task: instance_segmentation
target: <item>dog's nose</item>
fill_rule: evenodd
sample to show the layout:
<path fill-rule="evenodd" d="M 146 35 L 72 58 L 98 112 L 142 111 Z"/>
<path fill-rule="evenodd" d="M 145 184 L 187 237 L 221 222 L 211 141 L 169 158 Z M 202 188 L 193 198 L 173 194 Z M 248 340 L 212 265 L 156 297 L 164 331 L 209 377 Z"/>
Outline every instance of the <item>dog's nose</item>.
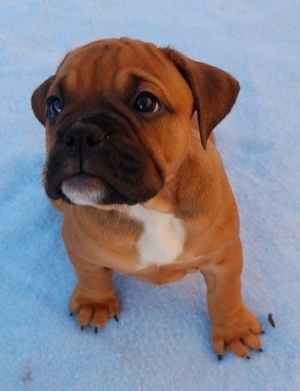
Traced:
<path fill-rule="evenodd" d="M 97 127 L 86 125 L 88 126 L 82 125 L 73 125 L 67 129 L 63 137 L 63 142 L 68 150 L 75 153 L 80 151 L 81 152 L 93 149 L 99 145 L 103 139 L 103 136 L 100 131 Z"/>

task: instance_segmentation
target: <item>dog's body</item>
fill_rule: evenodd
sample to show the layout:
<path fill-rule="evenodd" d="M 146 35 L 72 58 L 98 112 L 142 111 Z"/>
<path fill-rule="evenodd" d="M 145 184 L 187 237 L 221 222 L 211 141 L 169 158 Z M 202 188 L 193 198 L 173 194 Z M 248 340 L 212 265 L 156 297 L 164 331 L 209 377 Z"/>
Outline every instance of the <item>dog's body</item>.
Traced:
<path fill-rule="evenodd" d="M 63 228 L 64 241 L 78 278 L 78 283 L 70 301 L 71 312 L 77 314 L 78 322 L 84 326 L 90 324 L 97 328 L 103 326 L 109 318 L 119 314 L 120 306 L 111 282 L 112 270 L 158 284 L 162 284 L 178 280 L 188 272 L 199 270 L 203 273 L 208 287 L 208 307 L 212 322 L 212 340 L 215 351 L 221 357 L 227 348 L 242 357 L 247 357 L 249 348 L 260 349 L 259 334 L 262 330 L 259 322 L 243 304 L 241 293 L 242 249 L 239 237 L 239 220 L 236 204 L 211 133 L 212 129 L 227 115 L 234 103 L 239 90 L 238 84 L 232 76 L 214 67 L 192 61 L 183 55 L 170 49 L 160 49 L 151 44 L 126 39 L 98 41 L 75 50 L 67 55 L 55 75 L 46 80 L 33 94 L 32 105 L 37 118 L 47 127 L 46 143 L 47 157 L 44 175 L 46 192 L 54 205 L 62 211 L 64 217 Z"/>

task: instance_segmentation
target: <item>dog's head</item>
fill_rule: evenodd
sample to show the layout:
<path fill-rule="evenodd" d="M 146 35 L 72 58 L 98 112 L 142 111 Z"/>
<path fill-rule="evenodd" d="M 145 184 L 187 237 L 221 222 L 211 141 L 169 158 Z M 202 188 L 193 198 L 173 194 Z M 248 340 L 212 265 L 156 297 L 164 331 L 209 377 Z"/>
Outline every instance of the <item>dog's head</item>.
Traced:
<path fill-rule="evenodd" d="M 223 71 L 205 64 L 192 61 L 180 53 L 168 48 L 158 48 L 152 44 L 123 38 L 97 41 L 70 52 L 61 63 L 56 73 L 35 90 L 32 97 L 32 105 L 35 115 L 46 128 L 46 146 L 47 156 L 44 173 L 45 187 L 47 195 L 54 200 L 62 198 L 75 204 L 85 205 L 106 204 L 133 204 L 145 202 L 155 196 L 175 173 L 187 154 L 191 142 L 190 119 L 197 110 L 201 140 L 204 150 L 211 130 L 228 114 L 235 101 L 239 90 L 238 82 L 231 76 Z"/>

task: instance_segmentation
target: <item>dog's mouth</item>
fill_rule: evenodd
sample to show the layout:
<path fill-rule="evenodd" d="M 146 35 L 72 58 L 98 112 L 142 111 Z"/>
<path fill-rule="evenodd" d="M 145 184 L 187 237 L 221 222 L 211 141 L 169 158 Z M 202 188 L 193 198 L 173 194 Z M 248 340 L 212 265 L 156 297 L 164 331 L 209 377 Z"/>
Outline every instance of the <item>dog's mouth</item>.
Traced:
<path fill-rule="evenodd" d="M 108 182 L 99 177 L 84 173 L 78 173 L 62 180 L 61 184 L 57 189 L 54 196 L 51 192 L 52 196 L 48 194 L 52 199 L 60 198 L 64 200 L 65 202 L 76 205 L 89 206 L 96 206 L 110 209 L 114 206 L 128 205 L 132 205 L 144 202 L 156 195 L 157 189 L 143 189 L 142 187 L 138 187 L 139 191 L 136 195 L 134 188 L 131 192 L 130 189 L 120 191 L 120 189 L 114 187 L 110 181 Z"/>
<path fill-rule="evenodd" d="M 84 174 L 78 174 L 70 177 L 66 179 L 62 182 L 60 190 L 66 199 L 68 201 L 74 204 L 81 205 L 90 205 L 101 204 L 105 196 L 104 183 L 101 179 L 90 175 Z"/>

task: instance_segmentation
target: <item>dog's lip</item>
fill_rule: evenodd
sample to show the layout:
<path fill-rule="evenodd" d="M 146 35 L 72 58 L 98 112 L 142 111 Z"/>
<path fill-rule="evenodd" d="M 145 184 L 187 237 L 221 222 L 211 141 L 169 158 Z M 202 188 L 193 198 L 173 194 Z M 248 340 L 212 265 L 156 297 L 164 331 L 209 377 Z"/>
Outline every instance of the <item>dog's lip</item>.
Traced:
<path fill-rule="evenodd" d="M 93 189 L 97 190 L 103 189 L 105 186 L 104 182 L 98 177 L 91 175 L 83 173 L 79 173 L 70 176 L 62 180 L 59 191 L 60 195 L 61 193 L 65 195 L 63 189 L 75 190 L 75 188 L 77 192 L 88 192 L 93 190 Z"/>
<path fill-rule="evenodd" d="M 100 178 L 90 175 L 82 173 L 79 173 L 64 179 L 62 182 L 59 190 L 59 194 L 63 195 L 66 201 L 79 205 L 92 205 L 97 204 L 102 202 L 105 195 L 105 186 L 103 182 Z"/>
<path fill-rule="evenodd" d="M 63 183 L 78 187 L 79 188 L 84 188 L 88 187 L 92 188 L 96 187 L 103 186 L 103 181 L 99 178 L 98 177 L 83 173 L 79 173 L 81 174 L 76 174 L 69 177 L 63 180 Z"/>

